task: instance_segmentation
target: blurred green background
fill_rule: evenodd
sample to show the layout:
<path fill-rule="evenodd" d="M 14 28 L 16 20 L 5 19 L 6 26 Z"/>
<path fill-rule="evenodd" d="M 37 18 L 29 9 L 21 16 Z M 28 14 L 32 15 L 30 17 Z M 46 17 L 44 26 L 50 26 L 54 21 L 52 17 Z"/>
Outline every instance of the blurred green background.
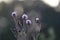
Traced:
<path fill-rule="evenodd" d="M 57 38 L 57 40 L 59 40 L 59 36 L 58 36 L 60 33 L 59 33 L 59 25 L 60 25 L 60 14 L 59 14 L 60 12 L 57 12 L 54 10 L 54 8 L 50 7 L 39 1 L 35 1 L 35 3 L 29 1 L 23 2 L 23 1 L 20 1 L 20 2 L 19 1 L 14 1 L 12 3 L 5 3 L 5 2 L 2 2 L 0 3 L 0 40 L 15 40 L 13 33 L 11 32 L 10 28 L 14 26 L 14 24 L 12 18 L 11 18 L 11 13 L 13 10 L 14 9 L 14 6 L 16 3 L 20 4 L 20 3 L 25 6 L 24 7 L 26 7 L 26 9 L 23 10 L 29 10 L 33 8 L 34 10 L 36 10 L 36 11 L 41 11 L 42 12 L 42 17 L 43 19 L 42 20 L 43 23 L 46 23 L 48 26 L 46 28 L 42 28 L 41 32 L 40 32 L 40 40 L 56 40 L 55 38 Z M 48 33 L 47 38 L 46 35 Z M 46 30 L 46 31 L 43 31 Z M 56 31 L 56 30 L 58 30 Z M 46 32 L 48 32 L 46 33 Z M 57 37 L 56 36 L 57 35 Z M 26 11 L 27 12 L 27 11 Z M 57 31 L 58 31 L 58 32 Z"/>

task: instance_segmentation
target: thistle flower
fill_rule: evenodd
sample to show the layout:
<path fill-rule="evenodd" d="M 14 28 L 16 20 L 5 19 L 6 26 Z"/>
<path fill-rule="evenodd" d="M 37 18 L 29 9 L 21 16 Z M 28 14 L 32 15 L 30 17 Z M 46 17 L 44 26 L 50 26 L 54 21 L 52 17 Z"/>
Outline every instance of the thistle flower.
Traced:
<path fill-rule="evenodd" d="M 17 12 L 15 10 L 13 13 L 12 11 L 12 16 L 15 16 L 13 17 L 17 16 Z"/>
<path fill-rule="evenodd" d="M 26 24 L 30 25 L 31 24 L 32 24 L 31 20 L 26 20 Z"/>
<path fill-rule="evenodd" d="M 35 19 L 36 23 L 39 23 L 39 18 L 38 17 Z"/>
<path fill-rule="evenodd" d="M 24 20 L 28 19 L 28 15 L 24 14 L 22 15 L 22 19 L 26 19 Z"/>

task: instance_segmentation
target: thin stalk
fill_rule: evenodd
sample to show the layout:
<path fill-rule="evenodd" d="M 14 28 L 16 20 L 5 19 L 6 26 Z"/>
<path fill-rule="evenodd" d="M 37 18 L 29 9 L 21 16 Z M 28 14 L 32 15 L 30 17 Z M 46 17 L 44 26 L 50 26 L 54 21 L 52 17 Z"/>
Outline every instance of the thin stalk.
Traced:
<path fill-rule="evenodd" d="M 13 17 L 15 24 L 16 31 L 17 35 L 16 33 L 16 39 L 18 40 L 19 34 L 18 24 L 18 20 L 17 17 Z"/>

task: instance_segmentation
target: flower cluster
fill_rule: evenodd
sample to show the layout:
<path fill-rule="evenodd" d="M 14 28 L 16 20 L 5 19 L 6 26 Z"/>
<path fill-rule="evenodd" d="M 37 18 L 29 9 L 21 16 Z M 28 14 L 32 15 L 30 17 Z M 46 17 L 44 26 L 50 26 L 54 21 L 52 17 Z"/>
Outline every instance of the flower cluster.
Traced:
<path fill-rule="evenodd" d="M 28 15 L 27 14 L 23 14 L 22 17 L 23 20 L 26 20 L 26 24 L 32 24 L 32 22 L 29 18 L 28 20 Z M 12 16 L 16 16 L 17 18 L 17 12 L 13 11 L 15 12 L 12 12 Z M 37 16 L 35 19 L 36 24 L 37 23 L 39 23 L 39 18 Z"/>

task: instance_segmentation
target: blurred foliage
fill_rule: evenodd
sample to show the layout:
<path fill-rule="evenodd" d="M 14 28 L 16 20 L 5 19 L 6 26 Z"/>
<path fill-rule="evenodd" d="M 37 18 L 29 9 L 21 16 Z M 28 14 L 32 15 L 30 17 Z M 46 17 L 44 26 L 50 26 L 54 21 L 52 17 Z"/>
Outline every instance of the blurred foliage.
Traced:
<path fill-rule="evenodd" d="M 13 34 L 10 29 L 12 27 L 13 24 L 12 24 L 11 19 L 10 19 L 11 17 L 10 14 L 11 12 L 10 12 L 10 9 L 12 11 L 13 7 L 12 6 L 14 5 L 7 5 L 4 2 L 0 3 L 0 19 L 1 19 L 1 17 L 4 17 L 7 18 L 8 21 L 8 24 L 7 27 L 3 29 L 4 30 L 4 32 L 0 34 L 0 40 L 15 40 L 15 38 L 14 38 Z M 55 34 L 54 34 L 54 31 L 53 28 L 50 28 L 48 29 L 49 37 L 48 38 L 45 38 L 45 36 L 44 33 L 40 33 L 40 40 L 54 40 L 55 39 Z M 49 13 L 48 10 L 44 12 L 48 12 L 47 14 L 44 14 L 44 15 L 48 15 L 48 16 L 46 16 L 48 18 L 48 20 L 50 20 L 51 21 L 51 19 L 48 18 L 48 16 L 50 16 L 50 14 L 48 14 Z M 39 6 L 36 6 L 37 4 L 33 6 L 34 7 L 34 6 L 36 6 L 35 8 L 37 8 L 34 10 L 39 9 Z M 27 8 L 28 9 L 31 7 Z M 27 4 L 28 6 L 29 4 Z M 10 8 L 11 6 L 12 8 Z M 42 9 L 43 11 L 44 9 Z M 39 4 L 38 5 L 39 5 Z M 41 7 L 41 6 L 40 6 Z M 32 8 L 32 7 L 31 8 Z M 41 8 L 40 8 L 41 9 Z M 51 24 L 51 23 L 50 23 Z"/>
<path fill-rule="evenodd" d="M 47 39 L 44 34 L 45 33 L 40 33 L 40 40 L 55 40 L 55 35 L 54 31 L 52 27 L 50 27 L 49 29 L 48 27 L 48 31 L 49 35 Z"/>

